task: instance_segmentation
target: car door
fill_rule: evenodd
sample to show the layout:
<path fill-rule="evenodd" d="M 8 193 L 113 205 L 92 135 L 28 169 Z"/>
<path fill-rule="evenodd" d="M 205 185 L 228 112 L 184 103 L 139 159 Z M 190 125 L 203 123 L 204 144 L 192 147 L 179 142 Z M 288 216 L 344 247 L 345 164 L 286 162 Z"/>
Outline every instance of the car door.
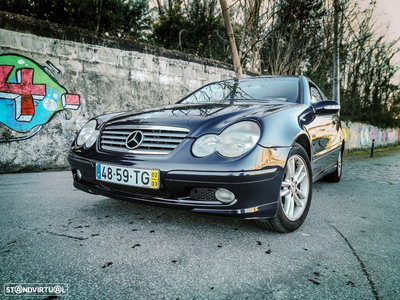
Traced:
<path fill-rule="evenodd" d="M 340 149 L 340 144 L 339 131 L 340 127 L 338 114 L 333 114 L 320 114 L 316 115 L 314 120 L 310 124 L 306 126 L 312 139 L 311 147 L 312 153 L 312 169 L 314 178 L 320 177 L 324 172 L 332 167 L 336 163 L 338 152 Z M 311 103 L 314 104 L 318 102 L 326 100 L 326 99 L 316 86 L 310 82 L 309 90 Z"/>

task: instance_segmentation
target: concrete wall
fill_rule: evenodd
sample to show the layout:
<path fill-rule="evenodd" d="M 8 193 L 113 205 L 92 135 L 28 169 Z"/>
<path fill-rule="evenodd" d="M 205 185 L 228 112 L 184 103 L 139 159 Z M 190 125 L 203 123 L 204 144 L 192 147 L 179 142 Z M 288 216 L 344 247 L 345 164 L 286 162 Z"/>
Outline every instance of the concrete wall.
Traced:
<path fill-rule="evenodd" d="M 218 62 L 163 49 L 100 36 L 95 36 L 90 32 L 69 28 L 16 15 L 0 12 L 0 173 L 61 168 L 68 167 L 66 159 L 69 146 L 79 130 L 90 117 L 109 112 L 137 110 L 173 103 L 189 91 L 209 82 L 234 77 L 232 67 Z M 373 139 L 381 146 L 400 142 L 400 133 L 398 129 L 387 129 L 383 130 L 367 125 L 351 123 L 343 126 L 347 141 L 347 149 L 370 147 Z"/>
<path fill-rule="evenodd" d="M 346 123 L 342 122 L 343 132 L 345 136 L 346 142 L 346 150 L 350 151 L 356 149 L 360 149 L 371 148 L 373 141 L 376 147 L 383 147 L 400 143 L 400 128 L 393 128 L 383 129 L 370 125 L 359 123 L 354 123 L 350 122 Z"/>
<path fill-rule="evenodd" d="M 56 25 L 6 13 L 0 13 L 0 88 L 3 80 L 3 93 L 0 89 L 0 150 L 0 173 L 24 170 L 41 170 L 53 168 L 63 168 L 67 166 L 66 158 L 69 146 L 77 132 L 89 118 L 103 113 L 142 109 L 174 103 L 183 95 L 209 82 L 233 77 L 234 73 L 231 67 L 214 61 L 156 48 L 102 37 L 93 37 L 91 33 L 70 28 L 61 28 Z M 25 101 L 15 97 L 13 91 L 21 86 L 24 81 L 34 83 L 24 87 L 26 96 L 31 99 Z M 18 70 L 23 75 L 32 69 L 30 76 L 18 76 Z M 14 113 L 15 107 L 19 105 L 19 110 Z M 30 108 L 26 102 L 34 103 Z"/>

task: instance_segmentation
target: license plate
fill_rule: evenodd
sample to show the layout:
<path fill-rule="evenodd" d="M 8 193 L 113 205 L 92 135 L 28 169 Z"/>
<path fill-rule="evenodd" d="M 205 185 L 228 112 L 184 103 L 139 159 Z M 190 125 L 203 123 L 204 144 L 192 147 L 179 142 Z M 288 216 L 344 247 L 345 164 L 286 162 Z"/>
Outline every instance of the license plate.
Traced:
<path fill-rule="evenodd" d="M 125 167 L 102 164 L 96 163 L 96 178 L 97 180 L 115 183 L 126 185 L 139 187 L 153 189 L 159 189 L 159 170 L 155 169 L 146 169 Z"/>

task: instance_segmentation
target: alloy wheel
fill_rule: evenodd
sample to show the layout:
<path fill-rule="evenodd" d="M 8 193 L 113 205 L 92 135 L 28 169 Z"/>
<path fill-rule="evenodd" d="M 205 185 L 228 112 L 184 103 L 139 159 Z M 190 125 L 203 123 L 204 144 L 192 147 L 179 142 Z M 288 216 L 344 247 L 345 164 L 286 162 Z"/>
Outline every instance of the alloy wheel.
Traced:
<path fill-rule="evenodd" d="M 296 221 L 302 216 L 307 204 L 310 188 L 309 172 L 305 162 L 303 158 L 299 155 L 295 154 L 288 160 L 285 173 L 284 178 L 282 182 L 280 195 L 281 197 L 281 203 L 285 216 L 291 221 Z"/>

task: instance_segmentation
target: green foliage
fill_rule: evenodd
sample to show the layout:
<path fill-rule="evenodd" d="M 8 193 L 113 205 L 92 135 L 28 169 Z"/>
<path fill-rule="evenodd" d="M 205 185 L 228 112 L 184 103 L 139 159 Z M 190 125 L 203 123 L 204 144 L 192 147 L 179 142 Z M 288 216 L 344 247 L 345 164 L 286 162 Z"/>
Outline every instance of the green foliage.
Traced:
<path fill-rule="evenodd" d="M 178 50 L 182 52 L 193 54 L 222 61 L 231 61 L 229 52 L 226 51 L 227 44 L 225 40 L 221 39 L 219 35 L 226 36 L 223 20 L 220 14 L 218 0 L 208 0 L 210 1 L 195 0 L 188 2 L 184 8 L 182 0 L 169 0 L 165 6 L 159 7 L 159 15 L 153 25 L 153 29 L 149 40 L 160 46 L 169 49 Z"/>
<path fill-rule="evenodd" d="M 28 16 L 32 16 L 31 12 L 30 11 L 32 7 L 32 1 L 28 0 L 4 0 L 0 1 L 0 10 L 18 14 L 20 14 Z"/>
<path fill-rule="evenodd" d="M 204 1 L 196 0 L 190 3 L 188 15 L 188 26 L 185 33 L 186 39 L 181 39 L 181 45 L 182 49 L 186 48 L 186 51 L 190 53 L 194 53 L 200 56 L 214 59 L 226 62 L 231 62 L 230 54 L 225 50 L 227 47 L 227 43 L 218 35 L 226 36 L 224 23 L 219 11 L 219 5 L 217 0 Z"/>
<path fill-rule="evenodd" d="M 166 6 L 159 7 L 159 18 L 155 22 L 153 26 L 153 30 L 152 34 L 150 38 L 156 45 L 170 49 L 176 49 L 180 46 L 179 39 L 180 36 L 187 26 L 188 22 L 187 18 L 183 15 L 182 0 L 177 0 L 173 1 L 169 0 L 168 1 Z"/>
<path fill-rule="evenodd" d="M 42 0 L 38 1 L 30 0 L 7 0 L 4 2 L 0 2 L 0 10 L 26 15 L 31 17 L 56 23 L 109 34 L 121 36 L 132 39 L 141 39 L 146 37 L 146 31 L 150 29 L 150 18 L 148 14 L 148 0 L 84 0 Z"/>
<path fill-rule="evenodd" d="M 146 40 L 147 34 L 151 28 L 151 18 L 148 9 L 148 0 L 128 0 L 124 2 L 123 11 L 123 17 L 124 21 L 122 25 L 121 30 L 123 34 L 131 39 L 136 40 Z"/>

